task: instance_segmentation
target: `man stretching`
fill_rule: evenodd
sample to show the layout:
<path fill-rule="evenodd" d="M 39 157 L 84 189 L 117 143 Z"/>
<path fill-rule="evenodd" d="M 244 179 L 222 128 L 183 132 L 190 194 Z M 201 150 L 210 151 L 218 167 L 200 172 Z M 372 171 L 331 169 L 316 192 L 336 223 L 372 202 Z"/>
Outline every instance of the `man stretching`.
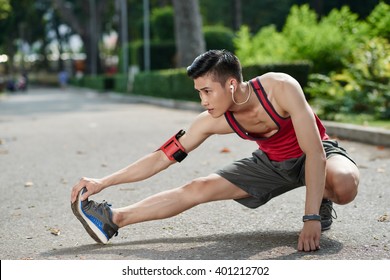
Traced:
<path fill-rule="evenodd" d="M 287 74 L 279 73 L 268 73 L 245 82 L 242 77 L 241 66 L 238 58 L 231 53 L 224 50 L 210 50 L 196 58 L 187 69 L 188 76 L 193 79 L 195 88 L 199 93 L 202 106 L 207 110 L 197 116 L 186 132 L 182 130 L 175 134 L 158 149 L 117 172 L 100 179 L 83 178 L 73 187 L 71 195 L 72 210 L 88 232 L 97 242 L 106 243 L 122 227 L 141 222 L 172 217 L 197 205 L 212 201 L 232 199 L 250 208 L 257 208 L 273 198 L 300 186 L 306 186 L 306 197 L 303 212 L 303 227 L 298 238 L 298 251 L 313 251 L 319 249 L 321 230 L 328 230 L 332 223 L 332 203 L 343 204 L 351 202 L 357 194 L 359 174 L 356 164 L 338 143 L 329 139 L 324 127 L 307 102 L 302 89 L 297 81 Z M 156 194 L 132 205 L 121 208 L 112 208 L 106 202 L 98 203 L 87 198 L 110 186 L 144 180 L 181 161 L 193 150 L 203 143 L 210 135 L 235 133 L 243 139 L 257 142 L 259 148 L 250 156 L 234 162 L 205 177 L 195 179 L 182 186 Z"/>

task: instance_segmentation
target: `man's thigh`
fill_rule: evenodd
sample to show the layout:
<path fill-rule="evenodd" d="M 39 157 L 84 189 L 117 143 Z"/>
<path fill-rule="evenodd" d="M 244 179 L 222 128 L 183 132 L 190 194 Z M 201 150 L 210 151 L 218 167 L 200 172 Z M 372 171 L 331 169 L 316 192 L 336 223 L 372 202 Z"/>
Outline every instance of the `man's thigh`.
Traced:
<path fill-rule="evenodd" d="M 202 197 L 202 202 L 233 199 L 240 199 L 248 197 L 250 195 L 245 191 L 238 187 L 226 179 L 216 174 L 210 174 L 209 176 L 200 178 L 194 180 L 190 183 Z"/>

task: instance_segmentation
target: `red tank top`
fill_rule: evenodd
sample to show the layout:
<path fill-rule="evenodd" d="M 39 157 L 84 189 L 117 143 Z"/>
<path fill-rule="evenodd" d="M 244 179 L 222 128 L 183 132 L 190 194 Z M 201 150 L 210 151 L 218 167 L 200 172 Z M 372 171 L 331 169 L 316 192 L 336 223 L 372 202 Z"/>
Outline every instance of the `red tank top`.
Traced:
<path fill-rule="evenodd" d="M 265 137 L 253 136 L 245 131 L 235 118 L 233 112 L 229 111 L 225 112 L 225 117 L 232 128 L 240 137 L 247 140 L 256 141 L 262 151 L 267 154 L 268 158 L 273 161 L 283 161 L 288 159 L 300 157 L 303 153 L 299 145 L 294 129 L 291 117 L 282 117 L 278 114 L 269 100 L 260 82 L 259 78 L 256 78 L 249 81 L 261 104 L 265 110 L 278 127 L 278 131 L 270 137 Z M 322 140 L 328 139 L 328 136 L 324 127 L 317 115 L 313 113 L 315 117 L 317 126 Z"/>

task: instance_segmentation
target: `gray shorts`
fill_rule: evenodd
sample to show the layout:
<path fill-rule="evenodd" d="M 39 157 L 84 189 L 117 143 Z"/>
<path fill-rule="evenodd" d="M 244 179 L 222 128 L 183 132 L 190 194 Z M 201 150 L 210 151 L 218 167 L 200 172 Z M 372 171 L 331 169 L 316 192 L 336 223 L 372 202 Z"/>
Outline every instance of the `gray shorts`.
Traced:
<path fill-rule="evenodd" d="M 247 192 L 250 196 L 246 198 L 235 200 L 248 208 L 256 208 L 264 204 L 273 198 L 277 196 L 301 186 L 305 186 L 305 154 L 298 158 L 289 159 L 281 162 L 270 161 L 265 153 L 259 149 L 252 153 L 252 157 L 246 158 L 236 161 L 225 167 L 217 171 L 216 173 Z M 324 140 L 323 145 L 327 159 L 338 154 L 346 157 L 356 164 L 342 147 L 338 145 L 337 141 L 329 140 Z"/>

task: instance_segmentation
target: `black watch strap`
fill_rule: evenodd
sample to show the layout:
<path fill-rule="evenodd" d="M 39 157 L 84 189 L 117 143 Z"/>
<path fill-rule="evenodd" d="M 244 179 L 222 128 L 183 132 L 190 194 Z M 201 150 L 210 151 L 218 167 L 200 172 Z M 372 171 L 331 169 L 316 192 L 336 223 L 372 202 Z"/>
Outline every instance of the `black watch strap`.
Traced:
<path fill-rule="evenodd" d="M 303 222 L 314 220 L 317 221 L 321 221 L 321 216 L 316 214 L 307 214 L 309 215 L 304 215 L 303 218 Z"/>

